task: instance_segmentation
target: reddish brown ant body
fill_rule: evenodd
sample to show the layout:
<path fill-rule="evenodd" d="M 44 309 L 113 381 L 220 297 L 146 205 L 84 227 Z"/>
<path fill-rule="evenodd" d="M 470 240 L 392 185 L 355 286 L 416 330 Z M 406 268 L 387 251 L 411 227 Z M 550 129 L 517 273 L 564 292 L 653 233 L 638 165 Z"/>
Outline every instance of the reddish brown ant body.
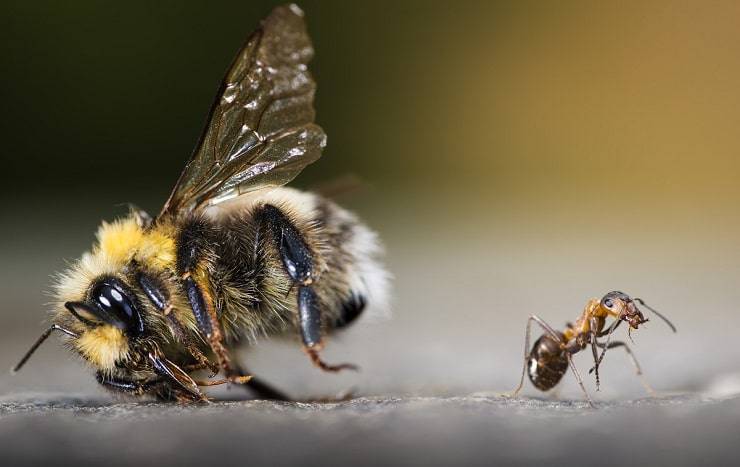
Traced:
<path fill-rule="evenodd" d="M 594 366 L 589 373 L 595 372 L 597 391 L 600 383 L 599 368 L 607 349 L 621 347 L 626 351 L 647 390 L 652 393 L 652 390 L 642 377 L 641 368 L 630 348 L 625 342 L 619 341 L 611 342 L 611 335 L 624 320 L 629 326 L 629 331 L 648 321 L 641 312 L 636 303 L 647 308 L 667 323 L 675 333 L 676 329 L 670 321 L 639 298 L 631 298 L 623 292 L 613 291 L 606 294 L 601 300 L 593 299 L 588 302 L 581 315 L 574 324 L 568 323 L 564 331 L 557 331 L 538 316 L 534 315 L 530 316 L 527 324 L 525 338 L 524 364 L 519 385 L 513 393 L 514 397 L 522 390 L 525 373 L 536 388 L 545 392 L 556 386 L 570 367 L 590 405 L 594 405 L 573 362 L 572 356 L 590 346 L 593 354 Z M 530 349 L 530 331 L 533 320 L 545 331 Z M 611 317 L 616 319 L 611 326 L 606 327 L 606 320 Z M 603 337 L 607 337 L 603 343 L 598 340 Z"/>

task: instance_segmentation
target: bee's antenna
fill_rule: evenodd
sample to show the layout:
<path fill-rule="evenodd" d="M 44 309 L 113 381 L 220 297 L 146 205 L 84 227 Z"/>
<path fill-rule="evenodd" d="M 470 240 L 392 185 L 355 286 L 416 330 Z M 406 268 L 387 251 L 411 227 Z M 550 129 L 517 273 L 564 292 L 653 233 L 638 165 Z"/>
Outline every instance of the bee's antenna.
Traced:
<path fill-rule="evenodd" d="M 76 333 L 56 324 L 53 324 L 43 333 L 24 356 L 16 366 L 12 368 L 11 372 L 15 373 L 21 369 L 31 356 L 38 348 L 50 335 L 54 331 L 60 331 L 72 337 L 77 338 L 80 336 Z"/>
<path fill-rule="evenodd" d="M 648 305 L 640 298 L 633 298 L 633 300 L 639 302 L 640 304 L 648 309 L 660 318 L 671 328 L 674 333 L 678 332 L 677 331 L 676 327 L 663 315 Z"/>

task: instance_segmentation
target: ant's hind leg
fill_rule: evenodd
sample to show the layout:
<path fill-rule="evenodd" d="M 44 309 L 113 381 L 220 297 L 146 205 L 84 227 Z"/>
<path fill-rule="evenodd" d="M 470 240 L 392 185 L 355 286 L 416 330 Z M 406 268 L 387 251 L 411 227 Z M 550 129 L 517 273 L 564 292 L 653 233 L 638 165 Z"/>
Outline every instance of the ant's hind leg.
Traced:
<path fill-rule="evenodd" d="M 640 365 L 638 361 L 630 347 L 624 342 L 620 341 L 616 341 L 609 344 L 608 346 L 604 344 L 597 344 L 600 348 L 605 349 L 609 349 L 618 347 L 622 347 L 627 353 L 635 369 L 636 374 L 639 378 L 642 384 L 648 393 L 652 396 L 656 394 L 654 389 L 650 386 L 645 377 L 643 373 Z M 590 373 L 595 370 L 593 368 L 588 372 Z"/>
<path fill-rule="evenodd" d="M 529 361 L 531 326 L 533 321 L 540 325 L 541 328 L 554 339 L 557 341 L 561 340 L 559 335 L 550 325 L 536 315 L 531 315 L 528 319 L 525 332 L 524 355 L 524 359 L 522 371 L 519 384 L 515 390 L 510 394 L 512 397 L 516 397 L 524 386 L 524 379 Z"/>

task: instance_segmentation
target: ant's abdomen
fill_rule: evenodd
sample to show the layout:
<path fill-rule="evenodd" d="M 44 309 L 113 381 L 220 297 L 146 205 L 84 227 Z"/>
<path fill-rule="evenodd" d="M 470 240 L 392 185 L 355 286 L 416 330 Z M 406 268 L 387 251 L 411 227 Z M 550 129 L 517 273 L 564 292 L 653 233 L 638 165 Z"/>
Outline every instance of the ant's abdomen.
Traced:
<path fill-rule="evenodd" d="M 542 335 L 534 344 L 529 356 L 527 371 L 530 380 L 534 386 L 543 391 L 551 389 L 561 380 L 568 368 L 568 363 L 567 356 L 564 350 L 560 348 L 560 343 L 547 335 Z"/>

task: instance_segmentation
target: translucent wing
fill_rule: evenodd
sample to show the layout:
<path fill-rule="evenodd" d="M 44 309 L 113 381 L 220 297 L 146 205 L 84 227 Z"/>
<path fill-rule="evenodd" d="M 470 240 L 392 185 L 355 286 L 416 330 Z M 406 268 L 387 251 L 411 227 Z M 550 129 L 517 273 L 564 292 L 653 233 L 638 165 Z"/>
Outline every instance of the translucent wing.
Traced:
<path fill-rule="evenodd" d="M 313 47 L 307 34 L 302 11 L 294 5 L 278 7 L 263 21 L 260 28 L 252 34 L 233 62 L 221 86 L 204 131 L 193 155 L 185 167 L 160 215 L 186 213 L 245 194 L 288 183 L 306 166 L 319 158 L 326 143 L 326 135 L 320 127 L 313 123 L 315 113 L 313 106 L 315 84 L 306 66 L 313 55 Z"/>

